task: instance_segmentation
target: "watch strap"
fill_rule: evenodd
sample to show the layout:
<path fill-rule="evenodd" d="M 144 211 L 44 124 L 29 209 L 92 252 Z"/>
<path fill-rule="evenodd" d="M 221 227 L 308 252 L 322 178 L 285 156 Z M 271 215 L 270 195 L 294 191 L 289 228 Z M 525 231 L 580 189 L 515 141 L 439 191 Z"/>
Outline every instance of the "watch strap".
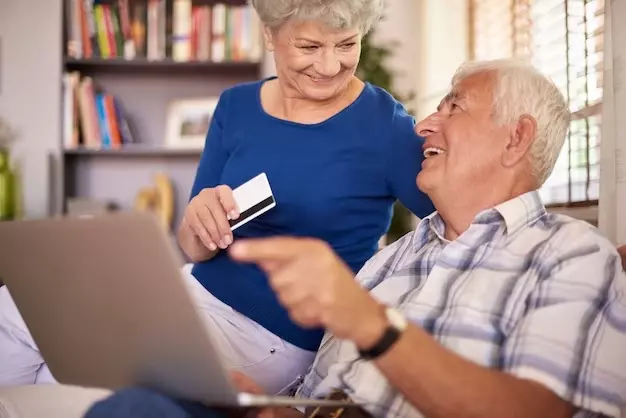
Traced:
<path fill-rule="evenodd" d="M 386 352 L 399 338 L 401 334 L 401 330 L 389 324 L 381 337 L 375 345 L 367 350 L 363 350 L 359 349 L 359 354 L 362 358 L 367 359 L 374 359 L 380 356 Z"/>

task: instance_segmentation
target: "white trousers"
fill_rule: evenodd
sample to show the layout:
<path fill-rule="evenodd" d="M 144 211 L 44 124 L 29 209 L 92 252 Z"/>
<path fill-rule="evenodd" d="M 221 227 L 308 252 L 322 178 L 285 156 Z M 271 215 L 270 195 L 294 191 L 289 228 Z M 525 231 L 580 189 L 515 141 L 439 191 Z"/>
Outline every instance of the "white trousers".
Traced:
<path fill-rule="evenodd" d="M 198 310 L 227 363 L 233 370 L 237 370 L 251 377 L 265 389 L 266 393 L 273 394 L 278 393 L 307 371 L 316 354 L 288 343 L 250 319 L 235 311 L 208 292 L 190 273 L 191 266 L 187 266 L 182 270 L 187 285 Z M 5 285 L 0 290 L 0 386 L 45 383 L 55 382 Z"/>

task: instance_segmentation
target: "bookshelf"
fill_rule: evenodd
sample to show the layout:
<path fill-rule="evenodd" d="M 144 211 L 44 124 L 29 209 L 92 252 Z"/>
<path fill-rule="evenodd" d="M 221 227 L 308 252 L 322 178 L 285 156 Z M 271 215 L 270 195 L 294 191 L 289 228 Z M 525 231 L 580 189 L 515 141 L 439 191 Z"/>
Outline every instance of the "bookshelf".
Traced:
<path fill-rule="evenodd" d="M 194 149 L 171 149 L 163 147 L 153 146 L 134 146 L 130 145 L 119 149 L 90 149 L 86 148 L 66 149 L 63 152 L 67 160 L 86 158 L 111 158 L 115 159 L 122 158 L 133 158 L 144 157 L 151 158 L 156 157 L 160 158 L 175 157 L 186 157 L 199 158 L 201 151 Z"/>
<path fill-rule="evenodd" d="M 151 61 L 144 59 L 136 59 L 132 60 L 120 59 L 78 59 L 66 58 L 64 64 L 66 71 L 79 71 L 84 74 L 109 74 L 144 75 L 148 74 L 167 75 L 213 75 L 217 76 L 227 74 L 237 74 L 241 76 L 257 76 L 259 71 L 259 63 L 257 62 L 177 62 L 170 59 L 155 61 Z"/>
<path fill-rule="evenodd" d="M 64 0 L 63 26 L 64 30 L 63 53 L 63 117 L 61 141 L 62 210 L 66 212 L 68 199 L 88 198 L 124 209 L 132 209 L 136 195 L 141 188 L 153 186 L 155 173 L 166 172 L 174 186 L 175 204 L 174 229 L 178 223 L 187 202 L 201 153 L 201 149 L 168 148 L 165 143 L 169 104 L 175 100 L 212 98 L 234 84 L 256 80 L 262 77 L 262 50 L 260 30 L 240 43 L 247 46 L 247 55 L 237 48 L 235 35 L 244 32 L 235 22 L 249 22 L 251 9 L 244 0 Z M 76 18 L 81 12 L 87 14 L 84 7 L 93 7 L 92 18 L 97 26 L 88 46 L 79 46 L 85 37 L 76 38 L 85 23 Z M 101 137 L 96 145 L 84 134 L 90 127 L 83 120 L 82 105 L 95 102 L 93 113 L 99 119 L 93 123 Z M 81 83 L 88 78 L 93 88 L 91 95 L 84 95 L 79 84 L 68 82 L 68 74 L 79 74 Z M 186 30 L 190 45 L 176 49 L 173 33 L 181 29 Z M 112 34 L 108 31 L 108 38 L 98 38 L 98 16 L 106 10 L 101 28 L 117 27 L 119 31 Z M 211 30 L 202 29 L 202 22 L 196 12 L 210 10 Z M 210 37 L 209 55 L 199 56 L 203 47 L 199 38 L 201 33 Z M 99 95 L 111 97 L 114 108 L 98 103 Z M 134 37 L 137 23 L 143 24 L 144 38 Z M 126 120 L 132 142 L 122 131 Z M 130 24 L 131 32 L 124 34 L 124 21 Z M 68 109 L 72 109 L 78 121 L 72 123 L 73 114 L 68 116 Z M 217 19 L 226 19 L 221 28 Z M 115 124 L 108 118 L 112 115 L 116 120 Z M 216 47 L 214 42 L 222 42 L 221 47 Z M 103 50 L 107 56 L 98 56 Z M 152 33 L 158 40 L 149 38 Z M 110 143 L 116 137 L 119 142 Z"/>

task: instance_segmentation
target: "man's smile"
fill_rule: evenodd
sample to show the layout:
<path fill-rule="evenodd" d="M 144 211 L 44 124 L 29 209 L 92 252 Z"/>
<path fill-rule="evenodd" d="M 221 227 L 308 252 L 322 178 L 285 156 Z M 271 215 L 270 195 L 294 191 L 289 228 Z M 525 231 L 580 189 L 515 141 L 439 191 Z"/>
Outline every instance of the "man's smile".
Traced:
<path fill-rule="evenodd" d="M 445 150 L 441 148 L 432 146 L 430 146 L 425 148 L 423 152 L 425 158 L 428 158 L 436 156 L 445 152 Z"/>

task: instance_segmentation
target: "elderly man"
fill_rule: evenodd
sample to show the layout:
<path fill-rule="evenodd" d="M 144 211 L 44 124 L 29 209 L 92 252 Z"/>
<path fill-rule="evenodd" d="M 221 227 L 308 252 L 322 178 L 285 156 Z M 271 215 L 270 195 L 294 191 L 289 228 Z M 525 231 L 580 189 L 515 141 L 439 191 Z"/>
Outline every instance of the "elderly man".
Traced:
<path fill-rule="evenodd" d="M 337 389 L 366 406 L 360 416 L 427 417 L 524 417 L 619 416 L 626 397 L 626 280 L 616 248 L 590 225 L 574 219 L 547 213 L 536 192 L 551 172 L 564 141 L 570 120 L 567 104 L 555 85 L 531 68 L 508 60 L 465 64 L 454 77 L 451 90 L 434 114 L 418 124 L 417 132 L 426 138 L 425 161 L 416 183 L 433 201 L 438 211 L 422 220 L 414 231 L 372 257 L 355 280 L 349 270 L 324 242 L 289 237 L 237 242 L 231 249 L 231 255 L 242 262 L 255 262 L 268 272 L 272 287 L 294 320 L 305 326 L 325 326 L 329 331 L 299 392 L 302 397 L 323 397 Z M 174 416 L 215 416 L 207 409 L 146 392 L 131 390 L 116 395 L 96 405 L 87 416 Z M 302 416 L 295 410 L 281 409 L 261 412 L 278 417 Z M 253 383 L 238 375 L 242 389 L 255 389 Z"/>

